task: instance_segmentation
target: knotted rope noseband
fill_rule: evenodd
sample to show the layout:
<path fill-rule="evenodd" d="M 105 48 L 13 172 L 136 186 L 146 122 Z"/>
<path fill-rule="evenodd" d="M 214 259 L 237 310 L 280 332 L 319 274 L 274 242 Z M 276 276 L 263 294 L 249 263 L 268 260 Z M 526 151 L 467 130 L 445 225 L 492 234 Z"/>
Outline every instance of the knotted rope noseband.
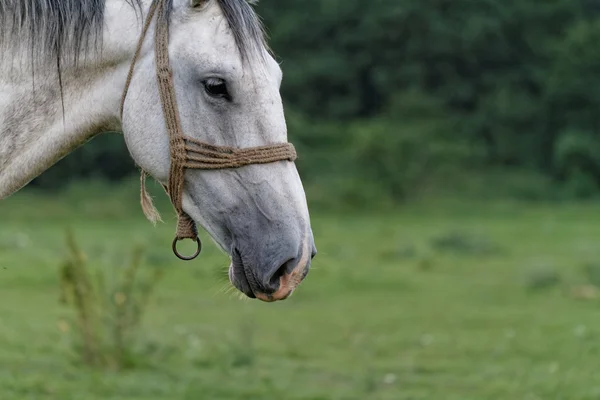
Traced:
<path fill-rule="evenodd" d="M 169 33 L 168 15 L 165 11 L 166 0 L 154 0 L 149 10 L 128 75 L 121 103 L 121 119 L 123 119 L 124 104 L 132 78 L 136 63 L 139 58 L 142 46 L 153 17 L 157 14 L 155 33 L 155 59 L 160 98 L 169 138 L 171 162 L 167 187 L 163 186 L 170 198 L 178 217 L 176 233 L 172 246 L 175 255 L 184 260 L 192 260 L 200 254 L 201 246 L 196 224 L 190 216 L 183 211 L 182 202 L 185 169 L 216 169 L 237 168 L 253 164 L 262 164 L 288 160 L 293 162 L 296 158 L 296 152 L 292 143 L 284 143 L 241 149 L 224 146 L 217 146 L 202 142 L 188 136 L 183 135 L 180 121 L 168 51 Z M 142 170 L 141 181 L 141 201 L 144 212 L 149 219 L 154 220 L 160 218 L 145 188 L 146 173 Z M 190 257 L 184 257 L 177 251 L 177 242 L 184 239 L 193 239 L 198 245 L 196 253 Z"/>

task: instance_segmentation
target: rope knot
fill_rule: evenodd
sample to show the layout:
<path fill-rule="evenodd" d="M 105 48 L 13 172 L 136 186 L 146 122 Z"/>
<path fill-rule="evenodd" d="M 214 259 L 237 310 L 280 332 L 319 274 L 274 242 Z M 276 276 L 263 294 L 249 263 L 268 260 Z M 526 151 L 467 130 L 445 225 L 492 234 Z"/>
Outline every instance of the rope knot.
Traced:
<path fill-rule="evenodd" d="M 182 212 L 179 214 L 176 235 L 177 240 L 187 239 L 196 239 L 198 235 L 197 227 L 194 221 L 186 214 L 186 213 Z"/>

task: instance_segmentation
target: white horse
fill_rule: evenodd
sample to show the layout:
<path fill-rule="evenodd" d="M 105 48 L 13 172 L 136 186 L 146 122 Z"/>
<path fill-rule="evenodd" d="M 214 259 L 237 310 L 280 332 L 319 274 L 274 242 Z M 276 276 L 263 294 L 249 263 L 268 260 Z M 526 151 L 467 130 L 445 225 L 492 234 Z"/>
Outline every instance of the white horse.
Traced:
<path fill-rule="evenodd" d="M 136 164 L 163 185 L 167 185 L 171 163 L 169 139 L 159 97 L 152 40 L 146 40 L 141 48 L 121 117 L 120 104 L 128 73 L 152 0 L 0 0 L 0 200 L 16 192 L 59 160 L 97 134 L 108 131 L 123 131 L 125 142 Z M 182 131 L 190 138 L 214 145 L 246 148 L 287 142 L 286 124 L 279 89 L 282 78 L 282 71 L 268 51 L 258 17 L 246 0 L 163 0 L 170 33 L 168 47 Z M 232 259 L 229 275 L 234 286 L 249 297 L 269 301 L 286 299 L 305 277 L 316 252 L 304 190 L 294 162 L 277 161 L 272 163 L 217 170 L 185 169 L 181 205 L 186 215 L 205 228 L 214 240 Z M 156 23 L 149 25 L 148 37 L 152 36 Z"/>

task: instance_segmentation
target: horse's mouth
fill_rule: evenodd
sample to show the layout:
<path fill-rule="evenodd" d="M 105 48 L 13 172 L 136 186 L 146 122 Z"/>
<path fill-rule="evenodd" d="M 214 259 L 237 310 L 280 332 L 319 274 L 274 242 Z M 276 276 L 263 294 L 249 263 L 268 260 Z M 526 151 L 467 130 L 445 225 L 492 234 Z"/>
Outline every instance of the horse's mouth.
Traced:
<path fill-rule="evenodd" d="M 307 241 L 304 245 L 303 250 L 298 257 L 290 258 L 277 269 L 252 265 L 252 259 L 248 260 L 243 256 L 244 252 L 239 250 L 236 246 L 232 245 L 230 254 L 231 262 L 229 269 L 229 279 L 233 286 L 248 297 L 252 299 L 256 298 L 265 302 L 272 302 L 284 300 L 290 297 L 307 275 L 310 269 L 311 260 L 316 254 L 316 250 L 313 245 L 312 251 Z"/>
<path fill-rule="evenodd" d="M 308 266 L 294 269 L 292 273 L 286 274 L 278 277 L 278 288 L 272 292 L 265 292 L 257 282 L 252 271 L 248 271 L 247 267 L 244 264 L 238 251 L 234 249 L 231 256 L 232 260 L 229 270 L 229 278 L 231 283 L 241 292 L 252 299 L 256 298 L 265 302 L 272 302 L 280 300 L 284 300 L 291 296 L 294 290 L 305 277 L 309 270 Z"/>
<path fill-rule="evenodd" d="M 236 288 L 250 298 L 254 299 L 256 296 L 252 290 L 242 268 L 237 267 L 231 264 L 229 268 L 229 277 L 230 281 L 234 286 Z"/>
<path fill-rule="evenodd" d="M 233 259 L 229 268 L 229 278 L 231 283 L 240 291 L 250 298 L 254 299 L 256 296 L 254 292 L 251 287 L 245 272 L 241 257 L 237 249 L 233 249 L 231 258 Z"/>

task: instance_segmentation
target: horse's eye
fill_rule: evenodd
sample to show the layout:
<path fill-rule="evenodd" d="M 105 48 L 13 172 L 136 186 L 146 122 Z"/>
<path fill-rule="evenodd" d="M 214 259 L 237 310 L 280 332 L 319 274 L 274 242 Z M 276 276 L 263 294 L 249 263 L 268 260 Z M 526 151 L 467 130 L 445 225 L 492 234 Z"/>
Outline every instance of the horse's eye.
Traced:
<path fill-rule="evenodd" d="M 212 97 L 229 99 L 230 97 L 225 80 L 214 78 L 210 78 L 203 82 L 205 89 L 208 95 Z"/>

